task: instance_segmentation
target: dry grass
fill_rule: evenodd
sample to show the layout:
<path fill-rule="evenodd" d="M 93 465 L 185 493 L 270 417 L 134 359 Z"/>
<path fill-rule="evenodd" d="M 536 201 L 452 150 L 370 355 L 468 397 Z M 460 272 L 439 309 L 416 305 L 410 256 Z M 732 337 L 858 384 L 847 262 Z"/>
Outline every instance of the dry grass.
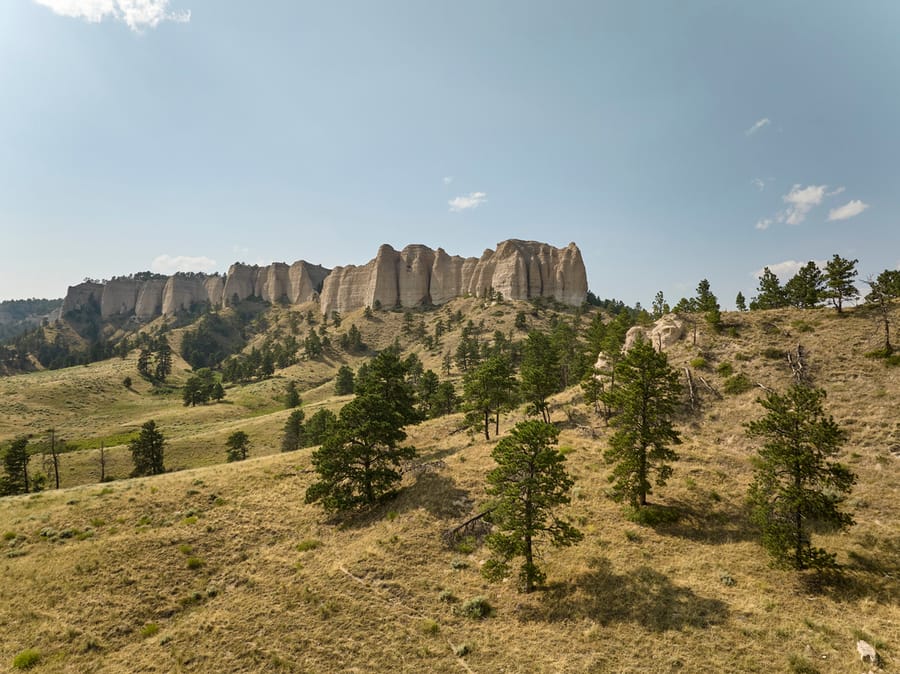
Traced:
<path fill-rule="evenodd" d="M 860 475 L 848 505 L 858 523 L 847 535 L 821 538 L 847 568 L 843 580 L 814 587 L 792 573 L 771 569 L 748 526 L 743 506 L 753 449 L 740 424 L 759 415 L 758 390 L 719 399 L 707 393 L 700 413 L 682 420 L 684 441 L 671 483 L 654 493 L 653 502 L 679 512 L 678 522 L 653 527 L 634 524 L 606 496 L 608 468 L 601 462 L 607 429 L 571 389 L 554 400 L 554 414 L 576 486 L 570 513 L 586 540 L 571 549 L 542 551 L 549 586 L 530 596 L 517 594 L 514 581 L 488 585 L 478 572 L 487 552 L 476 545 L 468 552 L 445 547 L 440 534 L 477 511 L 484 500 L 483 475 L 491 466 L 490 445 L 462 431 L 458 414 L 411 429 L 410 438 L 431 470 L 409 470 L 399 497 L 372 512 L 336 523 L 302 502 L 309 481 L 309 452 L 274 453 L 286 410 L 265 412 L 279 390 L 278 381 L 235 392 L 231 408 L 187 410 L 144 394 L 118 418 L 83 425 L 113 434 L 129 413 L 166 419 L 172 438 L 172 464 L 195 465 L 224 458 L 211 449 L 236 427 L 249 431 L 257 458 L 107 485 L 89 485 L 0 501 L 3 584 L 0 588 L 0 662 L 9 664 L 17 653 L 32 647 L 42 653 L 38 671 L 347 671 L 548 672 L 791 671 L 802 661 L 822 672 L 867 672 L 854 649 L 857 637 L 876 643 L 891 672 L 900 657 L 900 511 L 897 457 L 900 430 L 891 403 L 900 392 L 897 371 L 861 355 L 877 345 L 877 331 L 864 315 L 840 319 L 825 311 L 727 314 L 738 336 L 699 333 L 696 346 L 688 339 L 671 348 L 672 362 L 681 367 L 701 351 L 709 364 L 702 376 L 720 390 L 724 381 L 715 366 L 726 361 L 762 385 L 778 388 L 789 382 L 788 363 L 764 357 L 764 349 L 790 349 L 803 342 L 816 383 L 829 390 L 828 409 L 851 434 L 842 458 Z M 34 397 L 3 379 L 3 404 L 57 410 L 53 390 L 79 380 L 118 401 L 121 376 L 106 389 L 102 369 L 121 366 L 113 361 L 71 371 L 29 375 Z M 403 315 L 378 314 L 379 326 L 368 330 L 353 318 L 375 346 L 391 341 Z M 480 621 L 461 614 L 463 602 L 485 596 L 494 614 Z M 313 405 L 337 405 L 327 384 L 303 395 Z M 6 435 L 38 421 L 27 415 L 2 422 Z M 442 351 L 419 356 L 437 370 Z M 518 411 L 503 418 L 502 431 L 522 417 Z M 493 319 L 511 324 L 513 312 Z M 798 319 L 814 327 L 797 330 Z"/>

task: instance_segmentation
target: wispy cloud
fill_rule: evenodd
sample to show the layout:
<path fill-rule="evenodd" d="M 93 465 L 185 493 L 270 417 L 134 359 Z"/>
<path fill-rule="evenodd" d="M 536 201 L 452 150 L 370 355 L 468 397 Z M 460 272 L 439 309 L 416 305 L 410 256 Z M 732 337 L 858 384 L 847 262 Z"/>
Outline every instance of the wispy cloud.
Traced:
<path fill-rule="evenodd" d="M 849 219 L 858 215 L 867 209 L 870 206 L 860 200 L 852 200 L 844 205 L 829 211 L 828 220 L 833 221 Z"/>
<path fill-rule="evenodd" d="M 146 28 L 156 28 L 161 22 L 168 21 L 183 23 L 190 22 L 191 10 L 169 10 L 170 0 L 32 0 L 38 4 L 48 8 L 58 15 L 86 20 L 91 23 L 98 23 L 107 19 L 117 20 L 126 24 L 132 31 L 139 32 Z"/>
<path fill-rule="evenodd" d="M 825 195 L 827 185 L 812 185 L 802 188 L 799 184 L 795 184 L 787 195 L 782 196 L 783 201 L 788 205 L 787 209 L 778 214 L 778 221 L 791 225 L 797 225 L 804 221 L 809 212 L 821 203 Z"/>
<path fill-rule="evenodd" d="M 483 192 L 473 192 L 463 196 L 458 196 L 448 201 L 451 212 L 459 212 L 476 208 L 487 200 L 487 195 Z"/>
<path fill-rule="evenodd" d="M 755 228 L 759 230 L 765 230 L 769 228 L 773 221 L 771 218 L 764 218 L 757 221 Z"/>
<path fill-rule="evenodd" d="M 771 124 L 771 119 L 765 117 L 758 120 L 749 128 L 745 130 L 745 135 L 749 136 L 754 134 L 770 124 Z"/>
<path fill-rule="evenodd" d="M 205 256 L 172 256 L 167 254 L 163 254 L 155 257 L 151 264 L 151 271 L 158 273 L 168 274 L 172 274 L 176 272 L 211 272 L 215 270 L 216 266 L 216 261 Z"/>
<path fill-rule="evenodd" d="M 444 186 L 445 185 L 449 185 L 453 182 L 454 178 L 454 176 L 446 176 L 442 178 Z"/>
<path fill-rule="evenodd" d="M 783 282 L 785 282 L 794 276 L 801 268 L 805 267 L 808 261 L 787 260 L 780 262 L 766 265 L 772 273 L 773 273 Z M 752 272 L 753 277 L 757 278 L 761 278 L 765 269 L 762 268 Z M 824 267 L 825 261 L 814 260 L 815 264 L 820 268 Z"/>
<path fill-rule="evenodd" d="M 751 181 L 751 184 L 755 186 L 759 191 L 763 191 L 765 188 L 765 181 L 759 178 L 756 178 Z"/>
<path fill-rule="evenodd" d="M 843 186 L 839 186 L 833 190 L 826 192 L 825 196 L 829 197 L 841 194 L 845 191 L 845 187 Z"/>

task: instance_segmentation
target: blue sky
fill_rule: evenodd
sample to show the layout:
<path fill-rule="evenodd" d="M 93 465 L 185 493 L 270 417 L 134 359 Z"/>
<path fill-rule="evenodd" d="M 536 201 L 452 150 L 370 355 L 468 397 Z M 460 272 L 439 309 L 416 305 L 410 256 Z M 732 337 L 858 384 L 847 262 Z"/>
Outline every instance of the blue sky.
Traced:
<path fill-rule="evenodd" d="M 561 246 L 575 240 L 582 250 L 593 292 L 648 306 L 660 288 L 673 304 L 706 276 L 725 307 L 732 307 L 736 291 L 755 294 L 754 272 L 769 264 L 788 276 L 801 263 L 838 254 L 859 259 L 861 278 L 900 264 L 900 3 L 815 1 L 732 3 L 711 0 L 586 2 L 410 1 L 63 0 L 3 0 L 0 14 L 0 299 L 63 295 L 69 284 L 149 269 L 225 270 L 235 259 L 255 263 L 303 259 L 328 266 L 368 261 L 381 243 L 442 245 L 450 254 L 475 255 L 507 238 L 537 239 Z"/>

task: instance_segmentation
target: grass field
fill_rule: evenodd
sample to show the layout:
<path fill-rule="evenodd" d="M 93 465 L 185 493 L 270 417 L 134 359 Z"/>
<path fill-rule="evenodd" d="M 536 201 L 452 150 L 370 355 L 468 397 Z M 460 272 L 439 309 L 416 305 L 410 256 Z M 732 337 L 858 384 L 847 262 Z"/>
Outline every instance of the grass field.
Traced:
<path fill-rule="evenodd" d="M 717 336 L 702 326 L 668 351 L 677 368 L 702 357 L 706 364 L 693 370 L 723 397 L 703 388 L 701 410 L 678 423 L 684 439 L 671 481 L 652 495 L 653 502 L 677 512 L 677 521 L 655 526 L 635 525 L 607 495 L 609 468 L 601 461 L 609 430 L 572 388 L 553 399 L 553 413 L 576 485 L 569 514 L 586 538 L 572 549 L 541 549 L 548 585 L 530 596 L 517 593 L 514 581 L 488 584 L 478 572 L 488 553 L 474 540 L 449 548 L 441 534 L 478 512 L 484 501 L 484 473 L 492 467 L 491 444 L 461 429 L 461 414 L 408 429 L 421 457 L 407 470 L 401 495 L 376 510 L 339 522 L 302 503 L 310 475 L 310 449 L 282 455 L 277 449 L 286 412 L 278 402 L 287 377 L 303 380 L 306 413 L 320 405 L 340 407 L 327 380 L 340 363 L 297 365 L 273 379 L 229 390 L 224 404 L 184 409 L 178 394 L 156 395 L 137 377 L 134 392 L 123 388 L 121 378 L 134 372 L 134 360 L 114 360 L 79 368 L 0 379 L 0 444 L 23 432 L 39 433 L 51 425 L 73 442 L 119 438 L 153 417 L 168 437 L 166 467 L 183 469 L 163 476 L 90 485 L 99 450 L 92 446 L 63 456 L 64 490 L 1 499 L 0 666 L 28 648 L 40 653 L 35 671 L 534 672 L 869 672 L 854 647 L 860 637 L 879 648 L 886 671 L 896 671 L 900 655 L 900 422 L 895 413 L 900 371 L 862 354 L 880 346 L 877 324 L 859 312 L 842 317 L 827 309 L 724 315 L 728 328 Z M 818 537 L 817 542 L 838 553 L 845 575 L 823 583 L 771 568 L 747 521 L 744 503 L 755 447 L 741 425 L 760 415 L 759 385 L 782 389 L 791 379 L 784 352 L 803 344 L 814 383 L 828 390 L 827 407 L 851 438 L 840 456 L 860 477 L 846 506 L 857 522 L 848 534 Z M 365 326 L 363 317 L 351 316 L 372 346 L 385 346 L 398 332 L 403 315 L 384 313 Z M 471 299 L 462 311 L 504 331 L 511 329 L 516 307 L 481 307 Z M 224 437 L 239 428 L 253 439 L 250 461 L 224 465 Z M 724 394 L 726 364 L 747 375 L 754 388 L 741 394 Z M 110 449 L 112 475 L 123 478 L 131 468 L 126 448 L 122 445 Z M 427 367 L 439 370 L 442 351 L 454 345 L 449 334 L 443 348 L 430 353 L 415 347 Z M 466 617 L 466 603 L 481 597 L 491 611 L 483 620 Z M 501 432 L 524 416 L 517 410 L 502 419 Z M 444 311 L 421 314 L 431 325 Z"/>

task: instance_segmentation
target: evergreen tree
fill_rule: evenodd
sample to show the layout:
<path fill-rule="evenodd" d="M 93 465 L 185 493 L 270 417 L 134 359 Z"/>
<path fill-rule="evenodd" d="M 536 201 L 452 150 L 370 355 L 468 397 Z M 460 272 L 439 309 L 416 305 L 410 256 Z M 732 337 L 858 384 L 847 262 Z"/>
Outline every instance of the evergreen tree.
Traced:
<path fill-rule="evenodd" d="M 146 378 L 151 378 L 151 362 L 152 352 L 146 347 L 141 349 L 139 355 L 137 363 L 137 369 L 140 375 Z"/>
<path fill-rule="evenodd" d="M 747 310 L 746 300 L 743 294 L 739 291 L 736 296 L 735 303 L 737 310 L 742 312 Z"/>
<path fill-rule="evenodd" d="M 697 290 L 697 295 L 694 302 L 697 311 L 702 312 L 708 324 L 716 331 L 720 330 L 722 326 L 720 307 L 717 298 L 711 291 L 708 279 L 703 279 L 698 283 Z"/>
<path fill-rule="evenodd" d="M 348 395 L 354 393 L 354 374 L 350 367 L 343 365 L 338 370 L 335 381 L 335 395 Z"/>
<path fill-rule="evenodd" d="M 210 398 L 215 401 L 219 402 L 225 398 L 226 394 L 225 390 L 223 386 L 219 381 L 215 381 L 212 386 L 210 392 Z"/>
<path fill-rule="evenodd" d="M 161 335 L 158 341 L 156 349 L 156 355 L 155 378 L 160 381 L 164 381 L 172 370 L 172 350 L 165 335 Z"/>
<path fill-rule="evenodd" d="M 284 433 L 282 439 L 281 451 L 284 452 L 297 450 L 305 446 L 305 434 L 304 423 L 305 415 L 302 409 L 295 409 L 289 416 L 284 427 Z"/>
<path fill-rule="evenodd" d="M 287 409 L 292 409 L 298 407 L 301 403 L 301 398 L 294 380 L 289 380 L 286 386 L 285 397 L 285 404 Z"/>
<path fill-rule="evenodd" d="M 762 438 L 764 443 L 758 454 L 754 479 L 750 489 L 752 519 L 762 532 L 762 542 L 777 564 L 800 570 L 810 568 L 820 569 L 835 566 L 835 555 L 811 546 L 810 533 L 813 526 L 844 530 L 854 523 L 851 516 L 838 510 L 843 494 L 849 493 L 857 477 L 846 467 L 830 460 L 845 441 L 846 435 L 830 416 L 826 417 L 822 403 L 826 395 L 823 390 L 795 384 L 784 394 L 772 392 L 759 402 L 767 412 L 764 418 L 748 423 L 747 430 L 749 437 Z"/>
<path fill-rule="evenodd" d="M 325 409 L 319 409 L 308 419 L 304 425 L 303 436 L 304 446 L 313 446 L 322 444 L 326 438 L 332 433 L 337 423 L 337 416 L 329 410 Z"/>
<path fill-rule="evenodd" d="M 808 261 L 785 285 L 784 290 L 788 303 L 796 308 L 805 309 L 813 308 L 819 305 L 823 298 L 825 287 L 825 281 L 824 276 L 814 261 Z"/>
<path fill-rule="evenodd" d="M 459 399 L 452 383 L 447 381 L 443 381 L 438 386 L 430 402 L 431 416 L 436 417 L 453 413 L 456 409 L 459 403 Z"/>
<path fill-rule="evenodd" d="M 486 544 L 493 554 L 482 569 L 487 578 L 498 579 L 510 574 L 509 562 L 520 555 L 524 560 L 519 572 L 520 588 L 528 594 L 546 577 L 535 562 L 535 547 L 539 540 L 548 539 L 553 546 L 568 546 L 582 539 L 582 534 L 567 521 L 557 516 L 553 510 L 570 502 L 568 494 L 574 482 L 565 469 L 565 457 L 552 446 L 557 443 L 559 432 L 553 425 L 535 420 L 519 422 L 507 436 L 500 440 L 492 451 L 492 457 L 498 465 L 486 475 L 492 511 L 488 517 L 498 530 L 487 537 Z"/>
<path fill-rule="evenodd" d="M 323 347 L 322 340 L 314 329 L 310 328 L 307 336 L 304 340 L 304 349 L 307 359 L 314 359 L 318 358 L 322 355 Z"/>
<path fill-rule="evenodd" d="M 226 441 L 227 451 L 227 460 L 230 462 L 245 460 L 249 453 L 250 443 L 249 436 L 243 431 L 238 430 L 231 434 Z"/>
<path fill-rule="evenodd" d="M 650 479 L 651 472 L 656 472 L 656 485 L 664 485 L 672 470 L 668 463 L 679 458 L 669 445 L 680 444 L 680 436 L 671 424 L 682 389 L 677 372 L 670 367 L 665 353 L 658 353 L 648 341 L 639 338 L 615 367 L 616 385 L 602 394 L 602 398 L 610 408 L 618 412 L 609 422 L 616 430 L 609 440 L 610 447 L 604 454 L 606 461 L 615 465 L 609 480 L 614 482 L 614 491 L 617 499 L 628 498 L 633 506 L 644 506 L 652 489 Z"/>
<path fill-rule="evenodd" d="M 560 390 L 560 365 L 556 349 L 547 335 L 539 331 L 531 331 L 525 341 L 520 369 L 521 387 L 522 398 L 529 404 L 529 412 L 540 415 L 545 423 L 550 423 L 549 397 Z"/>
<path fill-rule="evenodd" d="M 884 331 L 884 345 L 882 352 L 885 357 L 892 356 L 893 348 L 890 338 L 890 313 L 894 300 L 900 299 L 900 271 L 894 270 L 885 270 L 873 281 L 865 281 L 870 288 L 870 292 L 866 295 L 865 300 L 867 304 L 875 308 L 881 320 Z"/>
<path fill-rule="evenodd" d="M 373 393 L 363 393 L 341 408 L 336 428 L 325 438 L 321 447 L 312 453 L 312 463 L 319 479 L 307 488 L 305 499 L 307 503 L 319 502 L 327 511 L 341 511 L 374 504 L 392 493 L 402 478 L 402 463 L 415 458 L 416 448 L 399 446 L 406 439 L 402 414 Z"/>
<path fill-rule="evenodd" d="M 502 356 L 496 356 L 489 359 L 465 375 L 463 396 L 468 423 L 474 427 L 483 426 L 486 441 L 490 439 L 489 431 L 492 415 L 495 420 L 495 434 L 499 433 L 499 413 L 513 403 L 516 384 L 514 374 L 508 359 Z"/>
<path fill-rule="evenodd" d="M 133 476 L 155 475 L 165 472 L 164 463 L 164 437 L 156 426 L 155 421 L 151 420 L 142 425 L 139 436 L 130 442 L 130 449 L 134 466 Z"/>
<path fill-rule="evenodd" d="M 827 262 L 824 275 L 826 287 L 825 295 L 835 307 L 838 313 L 842 313 L 843 301 L 858 297 L 859 293 L 853 282 L 858 273 L 856 269 L 857 259 L 849 260 L 834 254 L 832 259 Z"/>
<path fill-rule="evenodd" d="M 652 305 L 652 317 L 655 319 L 659 319 L 670 311 L 669 305 L 665 300 L 662 289 L 655 294 L 655 296 Z"/>
<path fill-rule="evenodd" d="M 28 473 L 28 465 L 30 458 L 27 448 L 28 442 L 27 437 L 19 437 L 12 442 L 4 457 L 5 474 L 0 485 L 0 495 L 10 495 L 28 493 L 31 486 Z"/>
<path fill-rule="evenodd" d="M 788 302 L 786 293 L 777 276 L 771 271 L 769 267 L 765 267 L 762 274 L 759 279 L 758 292 L 757 296 L 751 300 L 750 307 L 753 310 L 764 310 L 780 308 L 787 306 Z"/>

